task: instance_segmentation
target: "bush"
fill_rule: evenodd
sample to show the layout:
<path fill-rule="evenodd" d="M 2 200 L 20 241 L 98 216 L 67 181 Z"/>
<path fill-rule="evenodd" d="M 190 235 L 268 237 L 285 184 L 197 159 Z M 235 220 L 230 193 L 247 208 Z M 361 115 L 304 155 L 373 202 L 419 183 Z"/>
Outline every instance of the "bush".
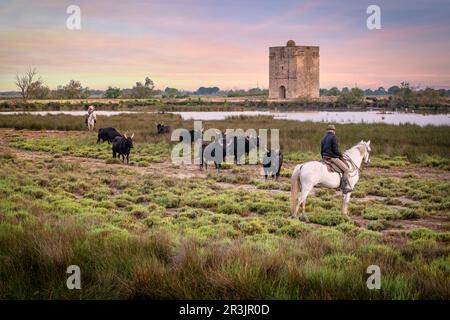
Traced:
<path fill-rule="evenodd" d="M 369 230 L 376 231 L 381 231 L 385 229 L 386 228 L 386 224 L 384 220 L 375 220 L 377 221 L 372 221 L 367 225 L 367 229 Z"/>
<path fill-rule="evenodd" d="M 241 215 L 244 211 L 244 207 L 236 203 L 225 202 L 225 203 L 220 204 L 218 207 L 218 213 L 227 214 L 232 214 Z"/>
<path fill-rule="evenodd" d="M 381 219 L 390 220 L 399 218 L 400 216 L 399 212 L 396 210 L 388 208 L 379 205 L 376 205 L 365 208 L 362 213 L 362 217 L 366 219 L 373 220 L 377 220 Z"/>
<path fill-rule="evenodd" d="M 424 240 L 436 239 L 437 237 L 437 232 L 436 234 L 433 230 L 426 228 L 417 228 L 408 232 L 407 235 L 411 238 L 415 240 L 421 239 Z"/>

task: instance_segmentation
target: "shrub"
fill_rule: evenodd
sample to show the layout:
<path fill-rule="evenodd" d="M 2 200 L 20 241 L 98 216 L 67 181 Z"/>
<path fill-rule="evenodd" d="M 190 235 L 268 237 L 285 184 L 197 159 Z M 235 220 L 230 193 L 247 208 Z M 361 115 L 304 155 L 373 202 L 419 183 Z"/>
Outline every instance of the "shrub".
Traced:
<path fill-rule="evenodd" d="M 236 203 L 225 202 L 225 203 L 220 204 L 217 211 L 220 213 L 225 214 L 232 214 L 241 215 L 244 211 L 244 207 Z"/>
<path fill-rule="evenodd" d="M 411 238 L 415 240 L 422 239 L 426 240 L 431 239 L 436 239 L 437 237 L 437 233 L 430 229 L 426 228 L 417 228 L 408 232 L 407 235 Z"/>
<path fill-rule="evenodd" d="M 311 222 L 327 226 L 335 226 L 341 223 L 345 222 L 346 218 L 340 213 L 336 212 L 319 212 L 312 214 L 308 215 L 309 218 Z"/>
<path fill-rule="evenodd" d="M 387 220 L 396 219 L 400 217 L 400 213 L 396 210 L 381 206 L 377 205 L 373 205 L 364 209 L 362 213 L 362 217 L 366 219 L 373 220 L 383 219 Z"/>
<path fill-rule="evenodd" d="M 386 227 L 386 222 L 383 220 L 374 220 L 376 221 L 372 221 L 367 225 L 367 229 L 369 230 L 376 231 L 381 231 L 385 229 Z"/>

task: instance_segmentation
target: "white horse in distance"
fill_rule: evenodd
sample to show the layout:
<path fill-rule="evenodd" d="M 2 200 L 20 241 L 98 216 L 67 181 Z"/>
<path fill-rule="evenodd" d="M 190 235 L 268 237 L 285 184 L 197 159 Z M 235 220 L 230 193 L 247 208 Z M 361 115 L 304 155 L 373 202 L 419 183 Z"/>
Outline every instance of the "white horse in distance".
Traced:
<path fill-rule="evenodd" d="M 88 129 L 89 131 L 93 131 L 95 126 L 96 120 L 96 116 L 94 111 L 92 111 L 89 115 L 87 121 Z"/>
<path fill-rule="evenodd" d="M 309 221 L 305 211 L 306 201 L 307 196 L 315 186 L 320 186 L 328 188 L 339 188 L 341 177 L 339 173 L 335 172 L 329 172 L 327 166 L 323 163 L 319 161 L 310 161 L 305 163 L 297 165 L 294 169 L 291 179 L 291 217 L 296 218 L 300 205 L 302 206 L 302 216 L 305 221 Z M 343 158 L 350 164 L 349 183 L 353 190 L 359 179 L 359 173 L 362 162 L 367 163 L 370 161 L 370 140 L 366 142 L 362 141 L 357 144 L 343 153 Z M 351 192 L 343 194 L 342 213 L 344 216 L 348 216 L 348 203 L 350 199 Z"/>

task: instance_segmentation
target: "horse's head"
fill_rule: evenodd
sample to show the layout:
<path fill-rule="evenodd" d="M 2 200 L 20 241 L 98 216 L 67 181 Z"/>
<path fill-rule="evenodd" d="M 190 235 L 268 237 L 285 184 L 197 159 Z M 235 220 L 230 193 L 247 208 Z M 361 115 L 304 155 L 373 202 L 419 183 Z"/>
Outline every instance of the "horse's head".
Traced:
<path fill-rule="evenodd" d="M 370 162 L 370 155 L 371 149 L 370 144 L 370 140 L 366 141 L 368 142 L 362 141 L 361 140 L 361 144 L 364 146 L 363 159 L 364 163 L 369 164 Z"/>

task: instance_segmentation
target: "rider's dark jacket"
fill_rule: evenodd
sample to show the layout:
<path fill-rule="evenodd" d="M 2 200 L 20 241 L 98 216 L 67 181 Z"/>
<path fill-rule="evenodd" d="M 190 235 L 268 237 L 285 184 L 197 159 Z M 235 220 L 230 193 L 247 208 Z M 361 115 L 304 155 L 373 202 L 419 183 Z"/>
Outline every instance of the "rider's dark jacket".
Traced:
<path fill-rule="evenodd" d="M 340 152 L 336 136 L 332 133 L 331 132 L 327 132 L 327 133 L 324 137 L 321 142 L 321 153 L 322 157 L 325 157 L 338 158 L 342 156 L 342 153 Z"/>

